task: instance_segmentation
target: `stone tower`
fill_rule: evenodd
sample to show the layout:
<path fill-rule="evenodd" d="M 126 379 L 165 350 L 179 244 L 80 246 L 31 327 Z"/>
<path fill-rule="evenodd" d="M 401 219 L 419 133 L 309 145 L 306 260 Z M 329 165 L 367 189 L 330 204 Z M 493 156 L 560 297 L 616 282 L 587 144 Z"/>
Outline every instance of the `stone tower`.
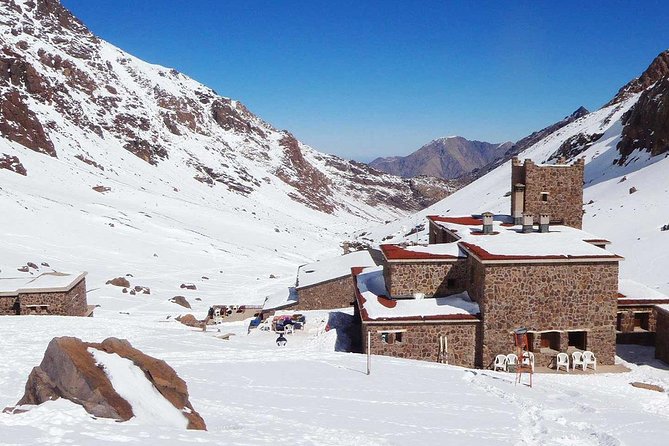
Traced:
<path fill-rule="evenodd" d="M 534 217 L 534 223 L 538 222 L 541 215 L 550 215 L 550 224 L 560 224 L 582 229 L 583 203 L 584 160 L 580 158 L 570 165 L 561 158 L 556 165 L 537 165 L 527 158 L 522 165 L 518 158 L 514 156 L 512 160 L 511 191 L 511 213 L 515 224 L 522 224 L 522 213 L 531 213 Z"/>

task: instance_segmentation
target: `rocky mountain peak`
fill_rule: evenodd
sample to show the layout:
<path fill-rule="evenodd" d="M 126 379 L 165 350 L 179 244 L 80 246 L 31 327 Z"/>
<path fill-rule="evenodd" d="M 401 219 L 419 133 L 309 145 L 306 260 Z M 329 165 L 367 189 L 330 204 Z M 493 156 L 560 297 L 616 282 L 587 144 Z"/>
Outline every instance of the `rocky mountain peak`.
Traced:
<path fill-rule="evenodd" d="M 621 88 L 613 99 L 604 106 L 607 106 L 618 103 L 630 96 L 630 95 L 642 92 L 661 79 L 669 75 L 669 50 L 665 50 L 656 57 L 642 74 L 642 75 L 629 82 Z"/>

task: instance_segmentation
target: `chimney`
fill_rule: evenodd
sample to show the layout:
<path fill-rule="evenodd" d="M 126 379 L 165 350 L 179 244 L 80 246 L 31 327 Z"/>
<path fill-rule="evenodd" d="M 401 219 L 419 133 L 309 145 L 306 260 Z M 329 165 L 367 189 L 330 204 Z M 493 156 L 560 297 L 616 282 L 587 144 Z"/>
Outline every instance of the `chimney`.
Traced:
<path fill-rule="evenodd" d="M 522 224 L 522 215 L 524 204 L 525 185 L 521 183 L 518 183 L 513 186 L 512 197 L 512 213 L 513 221 L 514 225 L 518 225 Z"/>
<path fill-rule="evenodd" d="M 549 231 L 549 226 L 550 218 L 549 214 L 543 213 L 540 214 L 539 225 L 539 232 L 542 233 L 548 233 Z"/>
<path fill-rule="evenodd" d="M 522 232 L 525 233 L 529 233 L 533 232 L 533 214 L 525 212 L 523 212 L 522 217 Z"/>
<path fill-rule="evenodd" d="M 494 215 L 490 212 L 485 212 L 482 214 L 483 224 L 483 234 L 491 234 L 493 231 L 493 221 Z"/>

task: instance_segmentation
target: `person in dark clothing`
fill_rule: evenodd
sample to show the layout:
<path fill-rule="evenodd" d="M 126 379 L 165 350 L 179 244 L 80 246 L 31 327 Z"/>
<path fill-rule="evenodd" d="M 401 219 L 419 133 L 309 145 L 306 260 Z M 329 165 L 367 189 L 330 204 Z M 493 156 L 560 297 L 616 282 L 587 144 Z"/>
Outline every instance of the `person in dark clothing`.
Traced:
<path fill-rule="evenodd" d="M 276 342 L 278 344 L 276 345 L 281 347 L 286 345 L 287 341 L 282 332 L 277 339 Z"/>
<path fill-rule="evenodd" d="M 206 331 L 208 322 L 213 318 L 214 314 L 214 308 L 212 305 L 209 310 L 207 315 L 204 321 L 202 329 L 203 332 Z"/>

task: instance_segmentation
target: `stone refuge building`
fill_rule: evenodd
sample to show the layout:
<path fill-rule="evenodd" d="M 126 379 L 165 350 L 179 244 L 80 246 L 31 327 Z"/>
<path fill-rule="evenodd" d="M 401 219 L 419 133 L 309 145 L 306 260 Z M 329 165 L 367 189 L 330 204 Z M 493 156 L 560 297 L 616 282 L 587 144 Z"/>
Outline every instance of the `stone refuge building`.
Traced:
<path fill-rule="evenodd" d="M 91 316 L 93 309 L 87 305 L 86 291 L 86 272 L 72 274 L 66 273 L 51 272 L 41 274 L 35 277 L 11 278 L 0 278 L 0 315 L 36 315 Z"/>
<path fill-rule="evenodd" d="M 441 356 L 456 365 L 486 367 L 493 363 L 495 355 L 513 352 L 512 331 L 520 326 L 529 329 L 530 346 L 538 366 L 549 366 L 559 351 L 592 350 L 601 364 L 613 364 L 615 354 L 618 287 L 618 262 L 623 259 L 603 248 L 608 242 L 578 229 L 561 225 L 551 225 L 543 219 L 537 229 L 532 219 L 525 216 L 523 224 L 515 225 L 511 216 L 495 216 L 487 213 L 481 216 L 448 217 L 430 216 L 430 239 L 436 242 L 425 246 L 381 245 L 386 262 L 382 274 L 383 282 L 372 289 L 363 280 L 371 270 L 365 269 L 356 277 L 358 314 L 364 334 L 369 330 L 380 333 L 376 343 L 372 343 L 372 352 L 434 361 L 446 343 L 446 349 Z M 434 307 L 432 312 L 411 314 L 396 309 L 417 301 L 430 302 Z M 396 334 L 392 346 L 382 345 L 392 332 L 402 334 L 398 344 Z M 466 316 L 456 309 L 464 307 L 461 301 L 470 303 Z M 375 309 L 377 302 L 387 310 L 380 315 Z"/>

